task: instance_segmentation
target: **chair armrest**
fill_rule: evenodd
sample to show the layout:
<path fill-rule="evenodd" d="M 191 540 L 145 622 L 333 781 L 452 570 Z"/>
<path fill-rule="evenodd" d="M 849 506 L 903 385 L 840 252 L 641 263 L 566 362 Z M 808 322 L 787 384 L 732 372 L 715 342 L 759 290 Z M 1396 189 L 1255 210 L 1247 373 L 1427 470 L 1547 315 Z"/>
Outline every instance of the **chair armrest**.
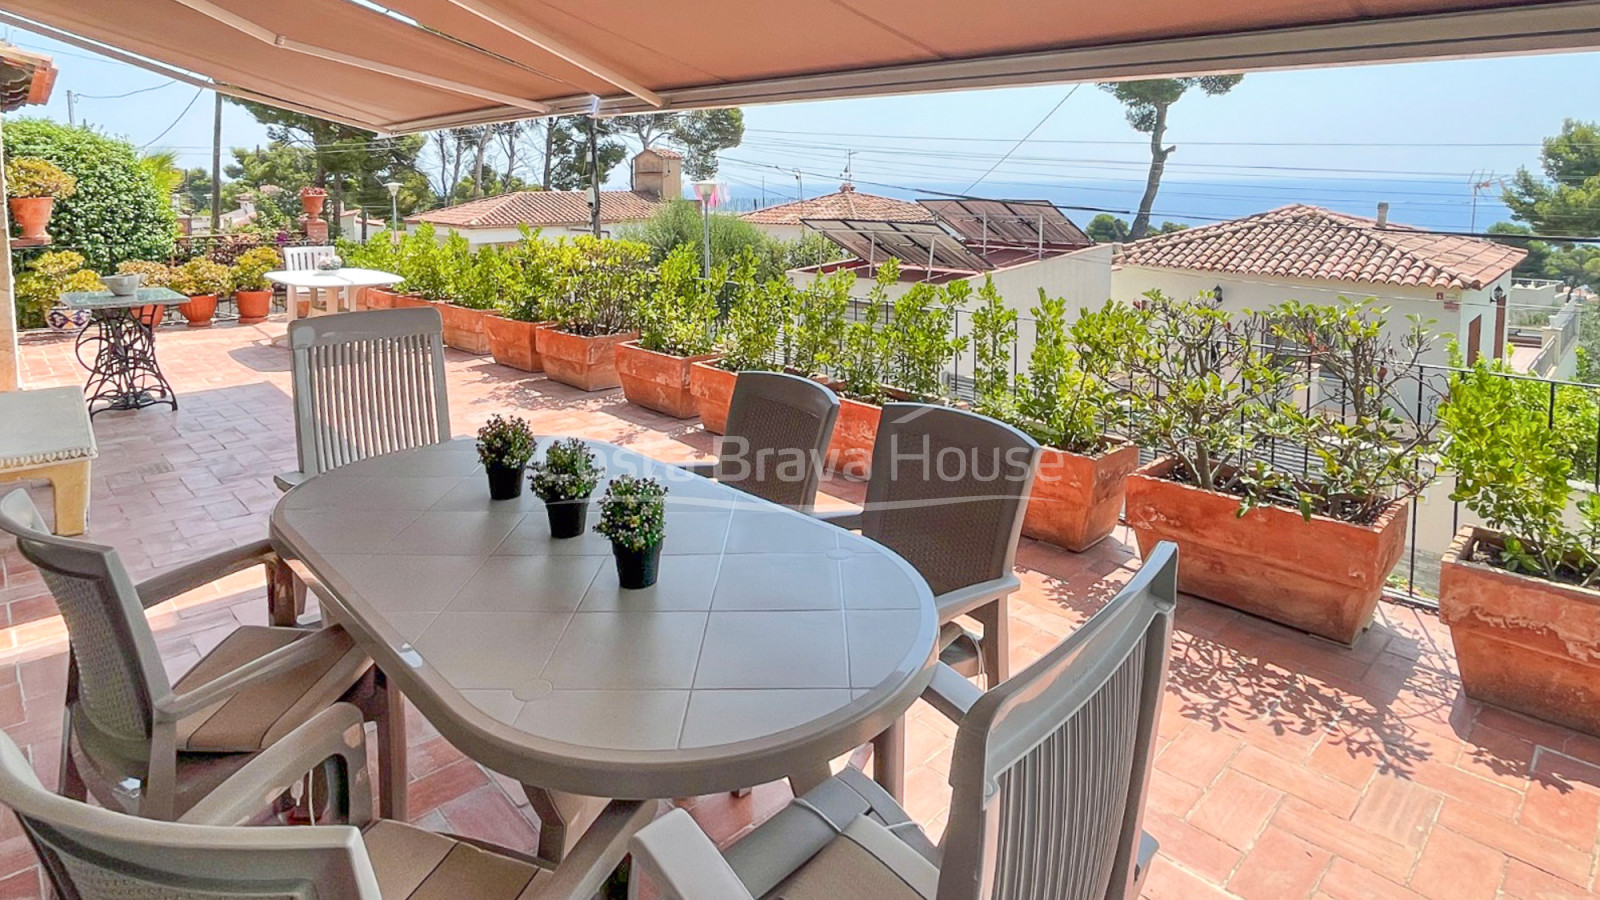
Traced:
<path fill-rule="evenodd" d="M 612 800 L 605 808 L 551 874 L 535 881 L 535 889 L 529 900 L 589 900 L 599 895 L 608 879 L 629 852 L 629 842 L 639 831 L 650 824 L 663 808 L 661 801 L 626 801 Z"/>
<path fill-rule="evenodd" d="M 306 480 L 308 476 L 304 473 L 299 471 L 292 471 L 278 474 L 274 476 L 274 484 L 281 491 L 286 492 Z"/>
<path fill-rule="evenodd" d="M 693 474 L 708 478 L 714 478 L 718 464 L 716 461 L 707 461 L 705 462 L 686 462 L 676 463 L 675 465 Z"/>
<path fill-rule="evenodd" d="M 837 510 L 810 511 L 809 516 L 824 521 L 846 530 L 859 530 L 862 526 L 862 511 L 854 509 L 835 509 Z"/>
<path fill-rule="evenodd" d="M 372 807 L 362 715 L 354 705 L 338 703 L 321 712 L 261 752 L 202 799 L 177 821 L 185 823 L 226 826 L 243 825 L 275 802 L 279 796 L 328 759 L 338 757 L 344 764 L 346 800 L 349 824 L 359 827 L 370 821 Z"/>
<path fill-rule="evenodd" d="M 174 694 L 156 701 L 153 705 L 158 721 L 175 721 L 220 702 L 261 681 L 290 671 L 313 660 L 326 651 L 326 644 L 343 636 L 343 630 L 339 625 L 319 630 L 307 632 L 307 636 L 274 650 L 185 692 Z"/>
<path fill-rule="evenodd" d="M 262 540 L 184 564 L 158 574 L 136 585 L 135 589 L 143 605 L 147 609 L 172 598 L 253 566 L 270 564 L 278 561 L 278 556 L 270 541 Z"/>
<path fill-rule="evenodd" d="M 921 697 L 952 722 L 959 724 L 975 702 L 983 696 L 983 692 L 953 669 L 943 663 L 936 663 L 933 677 Z"/>
<path fill-rule="evenodd" d="M 936 596 L 935 600 L 941 624 L 995 600 L 1001 599 L 1018 590 L 1021 585 L 1020 580 L 1014 573 L 1002 577 L 956 589 Z"/>
<path fill-rule="evenodd" d="M 637 833 L 629 844 L 633 858 L 647 876 L 662 900 L 753 900 L 751 895 L 718 851 L 715 845 L 683 809 L 675 809 Z"/>

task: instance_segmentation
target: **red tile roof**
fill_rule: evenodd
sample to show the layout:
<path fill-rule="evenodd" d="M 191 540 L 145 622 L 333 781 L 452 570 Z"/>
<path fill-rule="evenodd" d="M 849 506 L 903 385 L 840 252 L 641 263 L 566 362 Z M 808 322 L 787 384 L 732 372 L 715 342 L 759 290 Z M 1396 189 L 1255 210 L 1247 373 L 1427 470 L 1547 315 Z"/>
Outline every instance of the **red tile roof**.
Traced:
<path fill-rule="evenodd" d="M 934 217 L 923 207 L 915 203 L 856 191 L 853 186 L 846 184 L 838 192 L 770 207 L 747 214 L 742 217 L 745 221 L 760 225 L 800 225 L 802 219 L 846 219 L 913 222 L 933 221 Z"/>
<path fill-rule="evenodd" d="M 677 150 L 661 147 L 649 147 L 646 152 L 650 152 L 667 159 L 683 159 L 683 154 Z"/>
<path fill-rule="evenodd" d="M 497 227 L 573 225 L 590 222 L 588 191 L 520 191 L 484 198 L 407 217 L 406 222 L 421 222 L 454 227 Z M 631 191 L 601 191 L 601 221 L 612 223 L 649 219 L 663 203 L 649 195 Z"/>
<path fill-rule="evenodd" d="M 1390 222 L 1380 228 L 1375 219 L 1349 215 L 1314 206 L 1294 204 L 1236 220 L 1153 236 L 1125 245 L 1115 261 L 1123 265 L 1225 272 L 1269 276 L 1460 289 L 1480 289 L 1504 275 L 1526 256 L 1525 250 L 1481 239 L 1427 233 Z"/>

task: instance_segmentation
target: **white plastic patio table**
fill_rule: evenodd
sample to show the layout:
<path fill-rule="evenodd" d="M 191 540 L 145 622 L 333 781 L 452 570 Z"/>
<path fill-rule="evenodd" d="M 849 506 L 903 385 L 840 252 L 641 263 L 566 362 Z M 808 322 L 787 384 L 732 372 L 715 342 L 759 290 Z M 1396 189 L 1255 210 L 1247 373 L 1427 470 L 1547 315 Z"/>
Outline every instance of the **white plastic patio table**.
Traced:
<path fill-rule="evenodd" d="M 272 533 L 284 552 L 303 561 L 337 598 L 328 615 L 351 631 L 399 688 L 452 744 L 479 763 L 530 786 L 621 800 L 667 799 L 734 790 L 789 777 L 813 779 L 833 760 L 894 727 L 931 678 L 939 625 L 930 589 L 909 563 L 870 540 L 614 445 L 590 442 L 610 474 L 653 474 L 669 485 L 665 537 L 658 585 L 641 591 L 620 589 L 607 539 L 590 531 L 574 539 L 552 540 L 542 502 L 525 491 L 521 500 L 491 502 L 472 440 L 460 440 L 357 462 L 309 479 L 282 497 L 272 515 Z"/>
<path fill-rule="evenodd" d="M 309 270 L 297 271 L 277 270 L 266 273 L 265 277 L 270 281 L 290 287 L 307 289 L 311 294 L 311 313 L 315 314 L 317 296 L 320 291 L 329 290 L 339 292 L 334 296 L 342 296 L 347 310 L 354 311 L 355 299 L 350 289 L 365 287 L 381 287 L 394 284 L 403 280 L 402 276 L 384 271 L 350 267 L 343 267 L 335 270 Z M 297 318 L 297 304 L 291 301 L 287 306 L 287 318 L 291 322 Z M 332 311 L 337 311 L 338 300 L 329 306 Z"/>

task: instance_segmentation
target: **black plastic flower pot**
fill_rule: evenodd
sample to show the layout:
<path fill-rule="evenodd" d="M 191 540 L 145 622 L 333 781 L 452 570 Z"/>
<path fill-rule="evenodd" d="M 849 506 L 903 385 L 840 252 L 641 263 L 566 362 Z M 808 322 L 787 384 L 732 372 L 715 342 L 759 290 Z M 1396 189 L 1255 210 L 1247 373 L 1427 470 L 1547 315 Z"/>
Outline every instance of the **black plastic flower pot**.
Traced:
<path fill-rule="evenodd" d="M 522 495 L 524 466 L 515 466 L 492 464 L 486 466 L 487 475 L 491 499 L 497 501 L 514 499 Z"/>
<path fill-rule="evenodd" d="M 546 506 L 551 538 L 562 539 L 578 537 L 585 531 L 589 497 L 571 500 L 555 501 L 547 501 Z"/>
<path fill-rule="evenodd" d="M 626 589 L 640 589 L 650 587 L 656 583 L 658 574 L 661 549 L 659 544 L 644 550 L 632 550 L 613 543 L 612 548 L 615 559 L 620 587 Z"/>

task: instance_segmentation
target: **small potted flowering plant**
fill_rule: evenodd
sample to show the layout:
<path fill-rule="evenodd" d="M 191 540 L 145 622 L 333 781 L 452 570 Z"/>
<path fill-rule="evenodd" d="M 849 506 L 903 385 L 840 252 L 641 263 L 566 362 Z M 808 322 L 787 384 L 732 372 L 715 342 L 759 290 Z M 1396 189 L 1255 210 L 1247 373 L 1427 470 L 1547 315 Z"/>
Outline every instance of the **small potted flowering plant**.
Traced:
<path fill-rule="evenodd" d="M 241 254 L 230 269 L 230 276 L 240 324 L 254 324 L 263 321 L 270 314 L 271 296 L 271 286 L 265 274 L 279 267 L 280 261 L 278 250 L 270 246 L 257 246 Z"/>
<path fill-rule="evenodd" d="M 594 529 L 611 540 L 620 586 L 625 589 L 640 589 L 652 586 L 657 580 L 661 547 L 664 540 L 666 487 L 655 479 L 623 475 L 611 481 L 600 503 L 600 521 Z"/>
<path fill-rule="evenodd" d="M 230 272 L 226 266 L 202 256 L 194 258 L 174 269 L 169 282 L 170 288 L 190 298 L 178 308 L 186 318 L 189 327 L 205 327 L 210 326 L 217 307 L 218 295 L 225 293 L 231 286 Z"/>
<path fill-rule="evenodd" d="M 478 432 L 477 450 L 480 460 L 486 469 L 491 500 L 509 500 L 521 496 L 523 474 L 535 450 L 536 442 L 528 423 L 520 417 L 505 418 L 494 414 Z"/>
<path fill-rule="evenodd" d="M 584 532 L 589 499 L 604 471 L 596 463 L 593 451 L 579 438 L 567 438 L 555 441 L 548 446 L 543 460 L 529 463 L 529 481 L 534 493 L 545 501 L 552 538 L 569 538 L 578 536 Z"/>

